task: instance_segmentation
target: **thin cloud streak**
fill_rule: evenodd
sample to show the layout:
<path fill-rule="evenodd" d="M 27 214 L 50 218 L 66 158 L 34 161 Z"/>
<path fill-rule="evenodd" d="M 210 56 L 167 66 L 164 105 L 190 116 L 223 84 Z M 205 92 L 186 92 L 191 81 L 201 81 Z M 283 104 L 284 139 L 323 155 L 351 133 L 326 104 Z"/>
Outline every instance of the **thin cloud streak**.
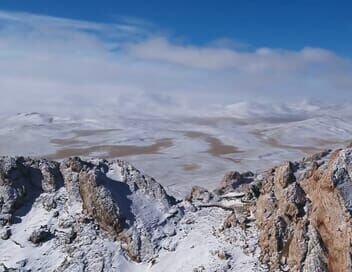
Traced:
<path fill-rule="evenodd" d="M 131 53 L 143 59 L 168 62 L 186 66 L 187 67 L 209 69 L 215 70 L 222 69 L 234 69 L 238 71 L 251 73 L 262 72 L 271 69 L 278 69 L 286 71 L 294 71 L 299 69 L 314 68 L 315 65 L 325 65 L 335 67 L 344 66 L 344 61 L 331 52 L 323 49 L 306 47 L 299 51 L 280 50 L 267 48 L 260 48 L 252 52 L 241 52 L 225 48 L 210 47 L 206 48 L 201 48 L 193 46 L 186 46 L 174 45 L 161 36 L 160 38 L 154 38 L 144 41 L 139 44 L 134 44 L 129 47 Z"/>

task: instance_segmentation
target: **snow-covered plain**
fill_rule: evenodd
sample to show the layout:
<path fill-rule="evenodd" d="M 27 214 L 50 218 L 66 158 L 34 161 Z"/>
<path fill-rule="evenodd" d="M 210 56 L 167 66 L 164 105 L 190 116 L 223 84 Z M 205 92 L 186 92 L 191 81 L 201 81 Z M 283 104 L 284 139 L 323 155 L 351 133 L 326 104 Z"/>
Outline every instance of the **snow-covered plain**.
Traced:
<path fill-rule="evenodd" d="M 321 106 L 313 104 L 305 104 L 278 107 L 247 103 L 238 103 L 196 116 L 161 116 L 94 115 L 90 116 L 54 115 L 42 113 L 21 113 L 13 115 L 6 114 L 0 115 L 0 154 L 6 155 L 42 156 L 59 160 L 69 156 L 120 158 L 129 161 L 137 167 L 155 178 L 172 194 L 185 195 L 193 185 L 200 185 L 211 189 L 215 187 L 225 172 L 229 170 L 262 170 L 285 160 L 297 159 L 322 149 L 346 145 L 349 141 L 352 130 L 351 111 L 348 106 Z"/>
<path fill-rule="evenodd" d="M 264 170 L 285 160 L 294 160 L 323 149 L 348 145 L 352 131 L 351 112 L 348 107 L 321 107 L 310 105 L 303 107 L 269 107 L 242 103 L 206 115 L 194 116 L 128 116 L 124 115 L 86 116 L 54 115 L 42 113 L 23 113 L 0 116 L 0 155 L 19 155 L 60 160 L 68 156 L 121 158 L 130 162 L 144 173 L 152 176 L 165 187 L 167 191 L 178 198 L 182 198 L 191 191 L 191 186 L 198 185 L 213 190 L 227 170 L 244 171 Z M 83 224 L 75 244 L 80 249 L 74 257 L 81 258 L 81 253 L 94 264 L 94 258 L 106 257 L 112 270 L 137 272 L 146 271 L 233 271 L 267 271 L 259 262 L 258 229 L 251 220 L 245 231 L 239 226 L 224 229 L 224 222 L 232 214 L 226 207 L 242 205 L 236 192 L 223 195 L 211 205 L 195 202 L 198 208 L 183 206 L 188 201 L 178 202 L 186 211 L 182 218 L 170 231 L 170 237 L 161 241 L 161 248 L 155 261 L 132 262 L 126 255 L 119 241 L 114 241 L 101 232 L 98 236 L 93 224 Z M 70 233 L 61 228 L 61 222 L 69 221 L 81 212 L 81 206 L 64 201 L 67 194 L 64 187 L 53 193 L 58 200 L 57 207 L 59 217 L 55 217 L 43 205 L 47 193 L 43 194 L 27 207 L 23 207 L 27 212 L 18 211 L 20 220 L 11 227 L 11 238 L 3 241 L 0 250 L 1 262 L 10 267 L 16 267 L 25 259 L 34 270 L 45 271 L 58 266 L 66 259 L 65 250 L 52 239 L 40 246 L 34 246 L 27 238 L 38 226 L 44 225 L 55 231 L 57 238 Z M 164 215 L 138 192 L 128 197 L 133 204 L 131 210 L 142 223 L 137 226 L 152 230 L 155 222 L 160 222 Z M 112 167 L 107 173 L 107 177 L 118 181 L 123 180 L 121 167 Z M 103 269 L 97 264 L 92 269 Z M 170 229 L 165 227 L 165 233 Z"/>

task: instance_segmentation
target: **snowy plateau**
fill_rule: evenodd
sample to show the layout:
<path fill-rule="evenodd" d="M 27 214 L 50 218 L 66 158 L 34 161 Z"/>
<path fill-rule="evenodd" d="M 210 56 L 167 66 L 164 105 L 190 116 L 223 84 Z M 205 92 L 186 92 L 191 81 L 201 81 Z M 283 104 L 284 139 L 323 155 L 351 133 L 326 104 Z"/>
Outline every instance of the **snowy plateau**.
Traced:
<path fill-rule="evenodd" d="M 254 107 L 241 102 L 208 116 L 167 117 L 145 116 L 116 117 L 106 116 L 57 116 L 40 113 L 23 113 L 0 116 L 0 148 L 1 152 L 0 167 L 0 271 L 188 271 L 351 271 L 352 241 L 352 150 L 349 145 L 352 128 L 350 107 L 320 107 L 309 105 L 293 107 L 267 108 L 260 105 Z"/>

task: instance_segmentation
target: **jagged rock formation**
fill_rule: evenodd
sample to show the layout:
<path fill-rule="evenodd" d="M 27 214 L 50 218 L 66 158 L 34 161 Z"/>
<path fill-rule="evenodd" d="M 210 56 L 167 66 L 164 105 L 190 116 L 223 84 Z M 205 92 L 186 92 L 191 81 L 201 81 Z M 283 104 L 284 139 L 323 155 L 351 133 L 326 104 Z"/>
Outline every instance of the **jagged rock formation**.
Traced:
<path fill-rule="evenodd" d="M 0 158 L 0 252 L 1 258 L 0 271 L 38 271 L 177 271 L 347 271 L 352 271 L 352 147 L 340 150 L 323 152 L 297 162 L 288 162 L 262 173 L 239 173 L 235 171 L 226 174 L 216 190 L 211 191 L 196 185 L 186 198 L 178 201 L 167 193 L 153 178 L 146 176 L 125 161 L 85 160 L 78 158 L 70 158 L 60 162 L 4 157 Z"/>
<path fill-rule="evenodd" d="M 20 247 L 26 247 L 23 243 L 31 243 L 35 245 L 48 244 L 49 248 L 39 251 L 43 254 L 50 254 L 50 250 L 57 246 L 61 247 L 61 253 L 66 255 L 59 264 L 55 267 L 57 271 L 80 271 L 79 266 L 83 266 L 83 271 L 95 271 L 96 266 L 112 267 L 112 259 L 108 260 L 103 256 L 89 259 L 90 254 L 102 255 L 100 251 L 111 251 L 102 240 L 112 241 L 117 240 L 130 259 L 139 262 L 148 262 L 155 258 L 160 248 L 160 241 L 166 239 L 174 234 L 177 223 L 182 216 L 182 211 L 176 204 L 176 200 L 167 194 L 163 188 L 153 179 L 142 174 L 128 163 L 118 160 L 110 162 L 103 160 L 82 161 L 78 158 L 71 158 L 60 163 L 42 160 L 2 157 L 0 161 L 0 218 L 3 240 L 9 240 L 12 228 L 23 220 L 30 220 L 39 215 L 44 217 L 28 226 L 34 230 L 24 235 L 29 237 L 22 237 L 15 233 L 21 242 L 13 240 Z M 75 254 L 85 255 L 83 259 L 77 259 Z M 94 240 L 101 245 L 93 246 Z M 32 269 L 39 269 L 34 263 Z M 7 246 L 2 242 L 2 246 Z"/>
<path fill-rule="evenodd" d="M 138 262 L 151 260 L 157 251 L 157 242 L 168 235 L 175 227 L 173 222 L 182 214 L 181 210 L 175 207 L 176 202 L 174 198 L 166 194 L 165 190 L 153 179 L 143 175 L 136 169 L 127 163 L 122 161 L 117 161 L 110 163 L 106 161 L 90 162 L 83 162 L 78 157 L 64 161 L 61 166 L 62 173 L 67 173 L 64 178 L 68 194 L 76 197 L 70 201 L 82 203 L 83 212 L 94 219 L 102 229 L 124 242 L 124 246 L 130 258 Z M 160 225 L 164 229 L 159 233 L 155 231 Z M 166 213 L 169 218 L 162 218 Z"/>
<path fill-rule="evenodd" d="M 352 180 L 352 148 L 334 151 L 328 150 L 297 162 L 286 162 L 263 173 L 254 174 L 250 172 L 243 173 L 233 172 L 227 173 L 214 193 L 223 198 L 227 194 L 235 193 L 241 197 L 241 201 L 249 205 L 234 210 L 234 214 L 229 217 L 225 224 L 231 226 L 246 222 L 245 213 L 253 213 L 259 233 L 257 242 L 261 249 L 260 258 L 261 263 L 270 271 L 352 271 Z M 209 199 L 210 193 L 205 193 L 204 189 L 195 188 L 190 196 L 196 199 Z"/>
<path fill-rule="evenodd" d="M 351 173 L 352 148 L 333 152 L 324 152 L 296 163 L 289 162 L 272 169 L 264 174 L 255 212 L 258 227 L 260 231 L 259 244 L 262 250 L 261 260 L 269 266 L 270 270 L 311 271 L 352 271 L 352 229 L 351 211 L 352 190 Z"/>

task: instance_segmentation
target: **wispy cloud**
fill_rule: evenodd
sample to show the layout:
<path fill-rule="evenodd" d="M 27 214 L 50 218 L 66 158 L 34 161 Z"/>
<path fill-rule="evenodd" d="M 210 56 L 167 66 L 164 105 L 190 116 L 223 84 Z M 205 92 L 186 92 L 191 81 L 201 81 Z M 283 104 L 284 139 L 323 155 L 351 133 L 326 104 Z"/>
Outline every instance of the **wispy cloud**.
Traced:
<path fill-rule="evenodd" d="M 191 114 L 206 112 L 216 104 L 216 108 L 232 109 L 226 105 L 243 101 L 267 102 L 278 101 L 289 103 L 308 98 L 317 97 L 323 101 L 341 102 L 351 98 L 352 76 L 351 61 L 325 49 L 306 47 L 297 51 L 268 48 L 252 49 L 248 47 L 237 48 L 229 42 L 209 41 L 209 45 L 202 47 L 171 42 L 174 37 L 161 36 L 157 28 L 140 20 L 125 19 L 115 24 L 104 24 L 22 13 L 0 12 L 0 112 L 40 111 L 85 114 L 104 113 L 108 114 L 129 113 L 168 114 L 172 113 Z M 233 108 L 240 109 L 241 105 Z"/>
<path fill-rule="evenodd" d="M 223 69 L 231 69 L 242 72 L 251 73 L 270 71 L 295 71 L 301 69 L 313 69 L 318 65 L 322 65 L 328 68 L 344 68 L 344 61 L 331 52 L 323 49 L 306 47 L 299 51 L 293 51 L 265 48 L 259 48 L 252 52 L 240 52 L 232 49 L 213 47 L 202 47 L 175 45 L 162 37 L 149 39 L 138 44 L 134 44 L 129 47 L 131 53 L 143 59 L 167 62 L 182 65 L 193 68 L 199 68 L 216 70 Z"/>

